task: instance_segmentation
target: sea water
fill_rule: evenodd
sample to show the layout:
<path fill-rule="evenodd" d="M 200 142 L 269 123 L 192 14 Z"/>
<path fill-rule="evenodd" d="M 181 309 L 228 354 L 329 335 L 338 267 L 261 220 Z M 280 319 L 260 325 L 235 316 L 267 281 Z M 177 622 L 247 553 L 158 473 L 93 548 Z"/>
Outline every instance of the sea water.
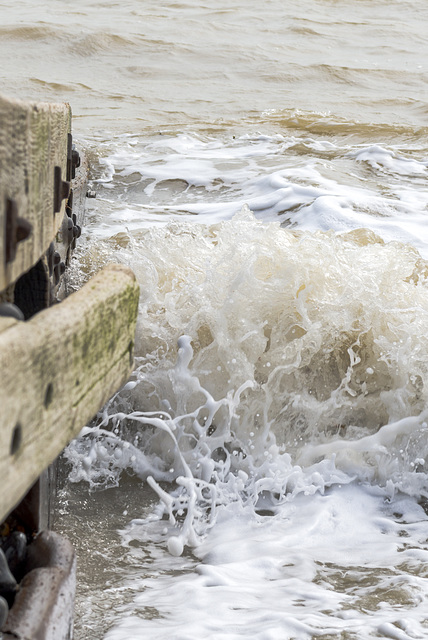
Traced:
<path fill-rule="evenodd" d="M 74 114 L 74 138 L 89 156 L 96 202 L 88 205 L 85 228 L 69 274 L 70 288 L 77 288 L 108 261 L 119 261 L 132 267 L 141 287 L 134 370 L 130 381 L 64 451 L 55 526 L 73 540 L 78 556 L 75 638 L 112 640 L 220 638 L 361 640 L 367 638 L 420 639 L 428 636 L 428 395 L 427 70 L 426 7 L 424 3 L 308 0 L 292 7 L 274 0 L 260 4 L 253 2 L 73 2 L 19 0 L 12 7 L 0 2 L 1 92 L 27 99 L 70 100 Z"/>

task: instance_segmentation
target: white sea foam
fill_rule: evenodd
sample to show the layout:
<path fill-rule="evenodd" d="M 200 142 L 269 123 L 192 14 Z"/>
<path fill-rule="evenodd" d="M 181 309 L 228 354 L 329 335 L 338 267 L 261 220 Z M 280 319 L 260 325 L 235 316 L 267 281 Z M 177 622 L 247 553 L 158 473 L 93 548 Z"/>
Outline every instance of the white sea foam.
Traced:
<path fill-rule="evenodd" d="M 273 513 L 300 494 L 324 493 L 329 487 L 354 481 L 377 483 L 390 498 L 398 490 L 416 496 L 427 495 L 425 460 L 428 456 L 426 440 L 428 301 L 427 265 L 412 247 L 384 241 L 364 229 L 344 235 L 290 231 L 275 223 L 260 223 L 246 207 L 231 220 L 210 228 L 173 223 L 164 228 L 149 230 L 138 239 L 132 237 L 120 256 L 132 264 L 143 286 L 137 344 L 139 366 L 131 383 L 102 414 L 100 424 L 71 447 L 69 457 L 76 464 L 71 479 L 86 479 L 95 486 L 116 484 L 121 471 L 129 466 L 158 493 L 171 525 L 167 530 L 170 552 L 180 554 L 184 546 L 196 547 L 215 523 L 217 510 L 230 502 Z M 158 484 L 167 481 L 177 484 L 172 494 Z"/>
<path fill-rule="evenodd" d="M 130 612 L 105 638 L 109 640 L 138 639 L 146 637 L 188 639 L 201 637 L 270 639 L 327 637 L 368 638 L 375 637 L 424 638 L 426 633 L 425 599 L 427 595 L 426 572 L 421 565 L 428 559 L 425 547 L 427 516 L 410 498 L 400 498 L 392 507 L 377 490 L 354 485 L 331 490 L 326 495 L 299 496 L 284 505 L 276 517 L 256 519 L 249 511 L 231 504 L 223 509 L 210 535 L 198 549 L 199 564 L 192 570 L 180 571 L 180 564 L 160 576 L 159 569 L 168 565 L 163 558 L 155 559 L 150 571 L 132 587 L 140 592 L 134 603 L 134 610 L 153 612 L 150 620 Z M 125 548 L 139 540 L 143 543 L 147 538 L 147 523 L 134 522 L 123 534 Z"/>
<path fill-rule="evenodd" d="M 354 147 L 318 140 L 260 136 L 232 141 L 233 152 L 221 142 L 185 136 L 152 139 L 148 153 L 134 137 L 105 161 L 100 194 L 108 193 L 112 216 L 104 229 L 121 231 L 107 241 L 95 242 L 80 263 L 85 268 L 116 258 L 132 266 L 142 286 L 137 334 L 137 369 L 127 386 L 68 449 L 72 481 L 86 480 L 91 488 L 120 487 L 121 473 L 136 474 L 160 501 L 149 516 L 131 521 L 122 534 L 124 556 L 135 566 L 141 549 L 142 574 L 122 584 L 138 594 L 106 638 L 110 640 L 150 637 L 311 638 L 322 633 L 330 637 L 424 637 L 425 627 L 426 514 L 421 506 L 428 495 L 427 463 L 428 265 L 415 248 L 425 244 L 424 220 L 426 203 L 425 162 L 384 147 Z M 348 163 L 344 181 L 339 164 Z"/>
<path fill-rule="evenodd" d="M 112 209 L 111 218 L 103 205 L 103 224 L 89 229 L 99 237 L 127 225 L 131 231 L 157 223 L 164 224 L 172 217 L 210 225 L 232 217 L 246 204 L 263 222 L 279 220 L 282 224 L 312 231 L 317 230 L 343 232 L 363 227 L 373 230 L 384 239 L 410 243 L 427 257 L 428 235 L 426 229 L 426 209 L 428 201 L 428 190 L 426 186 L 427 162 L 422 149 L 393 149 L 376 145 L 349 144 L 349 140 L 332 142 L 321 138 L 277 134 L 214 138 L 183 134 L 174 136 L 160 135 L 144 143 L 137 137 L 120 138 L 115 149 L 102 159 L 104 170 L 99 180 Z M 120 187 L 122 193 L 120 202 L 114 204 L 108 191 Z M 126 194 L 126 204 L 124 208 L 122 189 Z"/>

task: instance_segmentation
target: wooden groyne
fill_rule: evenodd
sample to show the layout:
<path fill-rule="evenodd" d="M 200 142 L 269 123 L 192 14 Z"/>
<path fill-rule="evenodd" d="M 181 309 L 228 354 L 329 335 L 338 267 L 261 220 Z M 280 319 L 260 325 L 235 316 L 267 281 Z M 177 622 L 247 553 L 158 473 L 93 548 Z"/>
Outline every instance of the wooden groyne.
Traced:
<path fill-rule="evenodd" d="M 87 169 L 82 154 L 74 147 L 71 131 L 71 110 L 68 104 L 26 103 L 0 97 L 0 456 L 0 590 L 7 605 L 0 599 L 0 630 L 4 637 L 25 640 L 71 638 L 75 572 L 74 552 L 68 542 L 53 532 L 45 531 L 49 520 L 49 467 L 66 445 L 126 381 L 133 367 L 133 350 L 139 291 L 134 274 L 124 266 L 108 265 L 78 291 L 65 298 L 63 278 L 83 222 L 87 185 Z M 5 558 L 10 565 L 1 571 Z"/>

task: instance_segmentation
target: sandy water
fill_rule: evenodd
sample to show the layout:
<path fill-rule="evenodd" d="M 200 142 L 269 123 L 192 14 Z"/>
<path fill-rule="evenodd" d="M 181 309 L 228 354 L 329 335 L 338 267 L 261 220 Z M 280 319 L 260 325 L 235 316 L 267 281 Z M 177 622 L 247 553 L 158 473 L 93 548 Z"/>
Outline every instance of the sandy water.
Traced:
<path fill-rule="evenodd" d="M 69 100 L 74 112 L 74 137 L 89 155 L 97 200 L 88 206 L 87 222 L 69 279 L 76 287 L 110 259 L 131 265 L 141 284 L 136 369 L 129 383 L 66 450 L 62 467 L 56 527 L 73 539 L 79 558 L 75 635 L 77 639 L 210 638 L 304 639 L 423 638 L 427 636 L 427 454 L 428 313 L 427 163 L 427 6 L 422 2 L 307 1 L 291 8 L 275 0 L 264 3 L 127 2 L 0 2 L 1 92 L 26 99 Z"/>

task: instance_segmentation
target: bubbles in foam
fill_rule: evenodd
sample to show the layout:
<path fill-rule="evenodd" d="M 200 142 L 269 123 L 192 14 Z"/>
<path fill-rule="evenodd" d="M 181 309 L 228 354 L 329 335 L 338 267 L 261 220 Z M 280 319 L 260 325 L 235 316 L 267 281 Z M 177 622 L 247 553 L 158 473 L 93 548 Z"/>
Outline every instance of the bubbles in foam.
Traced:
<path fill-rule="evenodd" d="M 75 479 L 87 478 L 94 486 L 114 483 L 124 468 L 147 480 L 162 502 L 159 518 L 167 517 L 170 553 L 179 554 L 185 545 L 196 546 L 216 520 L 219 509 L 231 503 L 260 512 L 275 513 L 279 506 L 301 494 L 323 493 L 331 486 L 356 480 L 382 483 L 390 493 L 398 488 L 411 493 L 426 493 L 425 453 L 428 310 L 427 265 L 412 247 L 383 241 L 372 232 L 361 230 L 342 235 L 284 229 L 277 223 L 261 224 L 246 207 L 233 219 L 207 228 L 174 222 L 162 229 L 152 229 L 130 240 L 120 255 L 136 270 L 143 289 L 137 339 L 137 367 L 130 385 L 106 407 L 96 427 L 68 449 Z"/>
<path fill-rule="evenodd" d="M 245 201 L 259 218 L 265 221 L 279 221 L 302 229 L 345 232 L 364 227 L 374 231 L 386 240 L 398 240 L 412 243 L 426 257 L 427 237 L 425 220 L 428 194 L 426 183 L 427 161 L 423 140 L 414 146 L 393 147 L 365 142 L 351 144 L 349 136 L 336 135 L 327 140 L 309 126 L 309 131 L 294 135 L 288 129 L 286 134 L 229 136 L 227 131 L 214 137 L 186 133 L 156 136 L 143 141 L 137 136 L 121 136 L 108 157 L 102 159 L 102 173 L 99 182 L 105 195 L 102 220 L 90 231 L 99 237 L 122 230 L 124 223 L 132 230 L 155 224 L 164 224 L 173 217 L 195 223 L 214 224 L 236 215 Z M 112 199 L 117 190 L 120 194 L 116 206 Z M 126 194 L 126 208 L 123 202 L 123 190 Z"/>

